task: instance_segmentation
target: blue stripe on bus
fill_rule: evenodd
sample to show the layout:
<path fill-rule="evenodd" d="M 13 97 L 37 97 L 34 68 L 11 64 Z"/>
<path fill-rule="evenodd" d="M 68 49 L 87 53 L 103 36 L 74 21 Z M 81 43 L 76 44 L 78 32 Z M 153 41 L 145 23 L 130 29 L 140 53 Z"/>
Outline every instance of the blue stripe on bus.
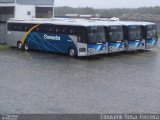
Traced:
<path fill-rule="evenodd" d="M 132 45 L 133 46 L 138 47 L 142 46 L 142 41 L 128 41 L 128 45 Z"/>
<path fill-rule="evenodd" d="M 98 52 L 99 51 L 105 50 L 106 48 L 106 44 L 88 44 L 88 47 L 87 45 L 88 49 L 94 49 Z"/>
<path fill-rule="evenodd" d="M 154 40 L 146 40 L 146 46 L 148 44 L 153 46 L 157 46 L 158 42 L 158 40 L 156 39 Z"/>
<path fill-rule="evenodd" d="M 124 42 L 119 42 L 121 43 L 108 43 L 109 47 L 113 47 L 118 49 L 119 48 L 124 48 Z"/>

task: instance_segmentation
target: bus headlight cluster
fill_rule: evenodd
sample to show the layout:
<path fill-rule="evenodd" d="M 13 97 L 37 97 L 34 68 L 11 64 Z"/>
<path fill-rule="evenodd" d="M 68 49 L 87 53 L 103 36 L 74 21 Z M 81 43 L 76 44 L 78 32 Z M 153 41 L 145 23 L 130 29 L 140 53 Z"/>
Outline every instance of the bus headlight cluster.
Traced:
<path fill-rule="evenodd" d="M 106 50 L 106 47 L 103 47 L 103 50 Z"/>
<path fill-rule="evenodd" d="M 97 50 L 94 48 L 88 48 L 88 53 L 91 54 L 95 52 Z"/>
<path fill-rule="evenodd" d="M 79 52 L 86 52 L 86 48 L 79 48 Z"/>

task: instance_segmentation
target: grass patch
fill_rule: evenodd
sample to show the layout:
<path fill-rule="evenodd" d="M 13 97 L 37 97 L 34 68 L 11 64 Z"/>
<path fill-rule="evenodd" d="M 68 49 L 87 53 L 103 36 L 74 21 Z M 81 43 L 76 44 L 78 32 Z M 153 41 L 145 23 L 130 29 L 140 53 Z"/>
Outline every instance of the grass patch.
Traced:
<path fill-rule="evenodd" d="M 0 50 L 7 49 L 9 48 L 9 46 L 5 44 L 0 44 Z"/>

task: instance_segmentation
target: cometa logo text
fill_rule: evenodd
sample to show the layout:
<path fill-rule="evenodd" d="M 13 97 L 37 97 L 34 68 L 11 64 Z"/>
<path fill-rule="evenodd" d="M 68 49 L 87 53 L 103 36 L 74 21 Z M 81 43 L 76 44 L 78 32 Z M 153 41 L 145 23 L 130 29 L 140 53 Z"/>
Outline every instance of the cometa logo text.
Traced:
<path fill-rule="evenodd" d="M 44 39 L 49 40 L 61 40 L 61 38 L 57 36 L 50 36 L 46 34 L 44 35 Z"/>

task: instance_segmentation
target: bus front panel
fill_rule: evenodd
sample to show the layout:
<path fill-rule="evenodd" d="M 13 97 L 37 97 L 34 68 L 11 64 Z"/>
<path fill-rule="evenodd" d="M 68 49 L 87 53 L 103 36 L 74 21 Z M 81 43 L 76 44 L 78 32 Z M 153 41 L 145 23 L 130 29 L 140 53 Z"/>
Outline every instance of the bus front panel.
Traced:
<path fill-rule="evenodd" d="M 147 49 L 156 48 L 158 45 L 158 37 L 157 32 L 156 25 L 148 25 L 150 26 L 146 26 L 144 30 L 145 30 L 146 33 L 145 36 L 146 34 L 145 39 L 145 48 Z"/>
<path fill-rule="evenodd" d="M 124 43 L 124 39 L 122 26 L 111 26 L 107 28 L 106 27 L 106 31 L 107 39 L 106 37 L 108 44 L 108 53 L 112 53 L 117 52 L 124 51 L 124 46 L 125 48 Z"/>
<path fill-rule="evenodd" d="M 88 28 L 88 39 L 87 43 L 88 55 L 101 54 L 105 54 L 107 52 L 106 45 L 105 32 L 104 27 L 101 27 L 96 26 Z"/>
<path fill-rule="evenodd" d="M 125 30 L 125 35 L 126 33 L 125 37 L 126 35 L 125 40 L 125 51 L 140 50 L 142 50 L 144 46 L 143 42 L 142 41 L 142 31 L 140 26 L 127 26 Z"/>

